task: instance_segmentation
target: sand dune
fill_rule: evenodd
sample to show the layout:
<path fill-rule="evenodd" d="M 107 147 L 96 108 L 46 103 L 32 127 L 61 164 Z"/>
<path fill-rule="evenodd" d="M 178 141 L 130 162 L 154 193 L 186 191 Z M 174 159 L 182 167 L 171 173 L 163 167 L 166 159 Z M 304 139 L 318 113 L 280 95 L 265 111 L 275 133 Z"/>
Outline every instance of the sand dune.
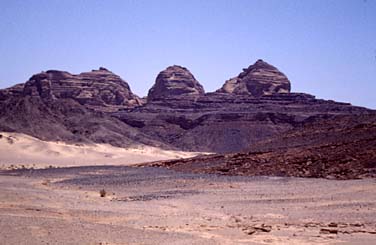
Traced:
<path fill-rule="evenodd" d="M 58 167 L 92 165 L 117 165 L 121 164 L 128 165 L 153 161 L 170 159 L 192 157 L 199 153 L 175 151 L 168 151 L 153 147 L 142 145 L 132 148 L 120 148 L 105 144 L 82 144 L 78 145 L 68 144 L 61 142 L 47 142 L 24 134 L 0 132 L 0 168 L 8 168 L 11 166 L 21 166 L 38 168 L 51 166 Z"/>

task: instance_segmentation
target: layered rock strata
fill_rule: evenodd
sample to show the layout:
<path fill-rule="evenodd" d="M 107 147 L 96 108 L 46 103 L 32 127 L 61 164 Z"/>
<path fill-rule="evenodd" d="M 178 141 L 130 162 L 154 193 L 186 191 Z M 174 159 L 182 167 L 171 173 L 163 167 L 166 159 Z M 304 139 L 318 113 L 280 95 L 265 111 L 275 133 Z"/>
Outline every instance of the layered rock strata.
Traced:
<path fill-rule="evenodd" d="M 153 86 L 149 91 L 147 99 L 151 101 L 159 100 L 173 96 L 184 95 L 189 95 L 193 96 L 198 95 L 202 95 L 205 93 L 203 87 L 195 78 L 187 68 L 180 66 L 175 65 L 167 68 L 163 71 L 159 73 Z"/>
<path fill-rule="evenodd" d="M 249 95 L 256 96 L 269 95 L 279 93 L 289 93 L 291 89 L 291 84 L 287 77 L 275 67 L 269 64 L 262 60 L 258 60 L 257 62 L 245 69 L 236 77 L 232 78 L 225 82 L 222 88 L 216 92 Z"/>
<path fill-rule="evenodd" d="M 0 130 L 25 133 L 46 140 L 59 140 L 73 142 L 84 142 L 107 143 L 118 146 L 128 146 L 134 144 L 148 144 L 165 148 L 192 151 L 225 153 L 244 150 L 257 143 L 288 131 L 296 129 L 315 119 L 324 117 L 328 119 L 339 116 L 357 117 L 375 112 L 368 109 L 354 106 L 350 104 L 318 99 L 308 94 L 290 92 L 290 81 L 276 68 L 260 60 L 248 68 L 230 83 L 225 84 L 224 88 L 214 93 L 205 93 L 202 86 L 186 68 L 179 66 L 171 66 L 158 74 L 155 85 L 150 89 L 147 99 L 141 99 L 132 93 L 128 84 L 118 76 L 103 68 L 75 75 L 61 71 L 48 71 L 34 75 L 25 83 L 0 91 Z"/>

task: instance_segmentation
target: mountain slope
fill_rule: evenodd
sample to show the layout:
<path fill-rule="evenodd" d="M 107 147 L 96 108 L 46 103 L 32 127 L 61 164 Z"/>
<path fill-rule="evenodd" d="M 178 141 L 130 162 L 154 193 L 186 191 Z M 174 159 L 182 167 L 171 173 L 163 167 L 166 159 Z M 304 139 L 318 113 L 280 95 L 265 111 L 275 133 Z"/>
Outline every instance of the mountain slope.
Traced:
<path fill-rule="evenodd" d="M 307 122 L 301 126 L 277 137 L 252 145 L 251 150 L 233 154 L 203 156 L 184 160 L 155 163 L 151 166 L 161 166 L 180 171 L 186 171 L 198 173 L 213 173 L 231 175 L 248 175 L 253 176 L 257 175 L 278 176 L 317 177 L 328 178 L 347 179 L 367 177 L 376 177 L 376 113 L 358 116 L 336 116 L 332 118 L 323 118 Z"/>
<path fill-rule="evenodd" d="M 0 131 L 24 133 L 45 140 L 54 141 L 58 140 L 73 143 L 90 142 L 111 144 L 115 146 L 127 146 L 139 144 L 144 144 L 167 148 L 174 148 L 152 139 L 138 130 L 105 113 L 115 107 L 127 105 L 138 98 L 131 93 L 127 84 L 107 71 L 102 70 L 78 75 L 71 75 L 65 72 L 50 71 L 32 76 L 24 85 L 20 85 L 1 91 L 0 96 Z M 119 106 L 116 101 L 108 100 L 103 100 L 103 93 L 112 89 L 114 95 L 122 92 L 124 96 L 129 95 L 129 100 L 125 101 L 123 96 Z M 80 98 L 80 94 L 85 94 L 93 99 L 88 100 Z M 87 77 L 92 77 L 90 81 L 86 81 L 86 85 L 81 85 Z M 116 87 L 113 83 L 119 83 Z M 111 102 L 115 103 L 113 108 Z"/>

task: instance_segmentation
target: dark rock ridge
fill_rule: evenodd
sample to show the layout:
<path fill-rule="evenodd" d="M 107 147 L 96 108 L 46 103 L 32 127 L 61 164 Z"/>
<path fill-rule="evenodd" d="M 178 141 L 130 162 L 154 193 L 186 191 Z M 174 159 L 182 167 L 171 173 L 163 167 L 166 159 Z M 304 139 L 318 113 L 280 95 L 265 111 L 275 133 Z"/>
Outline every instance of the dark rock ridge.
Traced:
<path fill-rule="evenodd" d="M 134 106 L 141 105 L 141 99 L 132 93 L 128 84 L 118 76 L 104 68 L 99 69 L 77 75 L 73 75 L 67 72 L 61 71 L 51 70 L 34 75 L 24 84 L 23 94 L 26 96 L 36 96 L 41 98 L 46 101 L 51 100 L 71 98 L 81 104 L 90 108 L 104 110 L 108 109 L 111 110 L 125 106 L 129 107 Z"/>
<path fill-rule="evenodd" d="M 124 147 L 142 144 L 160 147 L 168 149 L 171 147 L 152 139 L 138 130 L 104 112 L 100 112 L 90 109 L 71 98 L 52 100 L 48 102 L 44 101 L 41 97 L 33 96 L 8 97 L 5 101 L 0 101 L 0 131 L 24 133 L 38 138 L 42 140 L 53 141 L 63 141 L 69 143 L 107 143 L 115 146 Z"/>
<path fill-rule="evenodd" d="M 291 89 L 290 82 L 286 76 L 275 67 L 267 63 L 262 60 L 258 60 L 256 63 L 243 70 L 238 76 L 233 78 L 226 81 L 222 88 L 217 91 L 222 93 L 245 94 L 256 96 L 269 95 L 277 93 L 289 93 Z"/>
<path fill-rule="evenodd" d="M 180 66 L 175 65 L 167 68 L 163 71 L 158 74 L 156 81 L 153 87 L 149 90 L 148 95 L 148 101 L 163 99 L 171 96 L 184 95 L 203 95 L 205 92 L 202 86 L 195 78 L 187 68 Z"/>
<path fill-rule="evenodd" d="M 22 95 L 23 91 L 24 85 L 22 82 L 21 84 L 17 84 L 11 87 L 5 89 L 1 89 L 0 92 L 0 102 L 1 100 L 5 100 L 9 97 L 13 96 L 17 96 Z"/>
<path fill-rule="evenodd" d="M 324 116 L 333 117 L 337 115 L 355 115 L 366 114 L 372 111 L 365 108 L 356 107 L 349 104 L 317 99 L 311 95 L 300 93 L 284 93 L 258 97 L 220 93 L 209 93 L 199 96 L 182 96 L 168 97 L 155 101 L 150 101 L 143 106 L 122 110 L 112 113 L 113 116 L 132 126 L 137 128 L 154 139 L 187 151 L 218 152 L 234 152 L 242 150 L 257 142 L 292 129 L 314 118 Z"/>
<path fill-rule="evenodd" d="M 352 179 L 368 177 L 376 177 L 376 113 L 355 116 L 351 115 L 340 115 L 333 117 L 324 116 L 309 120 L 304 124 L 282 134 L 254 145 L 247 151 L 232 154 L 203 156 L 189 159 L 158 162 L 150 165 L 170 168 L 179 171 L 199 173 L 211 173 L 228 175 L 269 176 L 289 176 L 337 179 Z"/>
<path fill-rule="evenodd" d="M 127 146 L 144 144 L 167 148 L 171 147 L 152 139 L 138 130 L 110 115 L 109 111 L 115 111 L 121 108 L 129 108 L 141 104 L 141 100 L 131 92 L 128 84 L 118 76 L 103 68 L 75 75 L 61 71 L 49 71 L 40 73 L 33 76 L 24 84 L 20 84 L 0 91 L 0 131 L 16 132 L 28 134 L 43 140 L 55 140 L 73 143 L 107 143 L 117 146 Z"/>
<path fill-rule="evenodd" d="M 247 85 L 249 76 L 252 85 L 259 78 L 259 84 L 265 84 L 261 93 L 256 93 L 250 88 L 247 93 L 235 92 L 224 92 L 204 93 L 204 89 L 187 69 L 179 66 L 172 66 L 161 72 L 156 79 L 156 83 L 150 91 L 146 103 L 132 93 L 127 83 L 118 76 L 103 68 L 95 71 L 73 75 L 67 72 L 49 71 L 35 75 L 24 84 L 4 90 L 0 90 L 0 130 L 25 133 L 46 140 L 60 140 L 72 142 L 87 142 L 108 143 L 118 146 L 128 146 L 134 144 L 147 144 L 165 148 L 192 151 L 225 153 L 247 149 L 252 145 L 285 132 L 299 128 L 313 120 L 324 117 L 330 119 L 339 116 L 357 117 L 375 112 L 374 111 L 344 103 L 318 99 L 311 95 L 302 93 L 290 93 L 290 84 L 287 78 L 275 68 L 261 61 L 245 70 L 243 75 L 239 75 L 240 83 Z"/>

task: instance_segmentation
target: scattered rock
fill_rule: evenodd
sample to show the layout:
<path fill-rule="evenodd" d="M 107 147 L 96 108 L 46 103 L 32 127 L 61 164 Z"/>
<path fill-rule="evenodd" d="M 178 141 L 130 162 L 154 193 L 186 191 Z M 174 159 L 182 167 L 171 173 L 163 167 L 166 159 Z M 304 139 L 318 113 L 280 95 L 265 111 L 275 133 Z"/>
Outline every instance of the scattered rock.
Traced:
<path fill-rule="evenodd" d="M 256 229 L 255 229 L 251 227 L 247 228 L 243 231 L 248 235 L 252 235 L 256 233 Z"/>
<path fill-rule="evenodd" d="M 248 235 L 252 235 L 258 232 L 270 232 L 272 230 L 272 226 L 263 224 L 259 225 L 256 225 L 246 226 L 242 228 L 243 232 L 244 232 Z"/>
<path fill-rule="evenodd" d="M 338 234 L 338 230 L 336 229 L 321 228 L 320 231 L 321 234 Z"/>
<path fill-rule="evenodd" d="M 328 224 L 328 227 L 338 227 L 338 224 L 333 222 L 332 222 Z"/>
<path fill-rule="evenodd" d="M 263 224 L 259 225 L 256 225 L 252 227 L 257 231 L 266 232 L 270 232 L 272 230 L 272 226 Z"/>

